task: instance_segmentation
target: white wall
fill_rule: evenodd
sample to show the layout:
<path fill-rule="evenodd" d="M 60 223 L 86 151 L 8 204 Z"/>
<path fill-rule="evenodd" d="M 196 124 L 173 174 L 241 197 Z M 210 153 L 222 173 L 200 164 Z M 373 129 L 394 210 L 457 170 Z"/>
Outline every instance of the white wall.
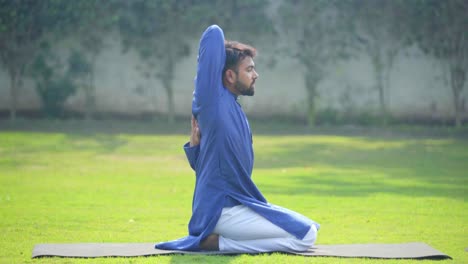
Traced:
<path fill-rule="evenodd" d="M 138 56 L 133 53 L 122 54 L 118 39 L 111 39 L 109 45 L 99 57 L 96 65 L 97 111 L 133 114 L 149 112 L 166 113 L 167 98 L 161 83 L 155 79 L 145 79 L 136 68 L 139 63 Z M 435 61 L 421 54 L 417 55 L 401 54 L 395 63 L 391 77 L 391 88 L 386 92 L 390 111 L 394 115 L 416 117 L 451 117 L 453 113 L 451 89 L 444 82 L 441 69 Z M 244 108 L 250 115 L 265 116 L 276 115 L 304 117 L 306 97 L 302 70 L 295 62 L 285 58 L 279 59 L 277 64 L 272 70 L 261 63 L 266 60 L 259 57 L 257 67 L 260 77 L 257 82 L 255 96 L 241 99 Z M 319 108 L 329 108 L 348 111 L 342 104 L 347 102 L 355 111 L 378 111 L 378 93 L 375 87 L 373 71 L 368 58 L 364 55 L 352 60 L 340 63 L 332 67 L 326 79 L 321 82 L 318 88 L 320 96 L 318 103 Z M 174 86 L 177 115 L 190 115 L 193 80 L 196 70 L 197 43 L 194 43 L 191 56 L 178 64 Z M 19 93 L 18 109 L 39 109 L 41 104 L 31 80 L 25 80 L 23 87 Z M 9 109 L 9 79 L 6 73 L 0 69 L 0 110 Z M 83 92 L 79 92 L 67 101 L 67 108 L 82 111 L 84 106 Z M 468 89 L 464 89 L 464 97 L 468 97 Z M 350 96 L 348 102 L 344 99 L 347 92 Z M 465 108 L 465 116 L 468 116 L 468 110 Z"/>

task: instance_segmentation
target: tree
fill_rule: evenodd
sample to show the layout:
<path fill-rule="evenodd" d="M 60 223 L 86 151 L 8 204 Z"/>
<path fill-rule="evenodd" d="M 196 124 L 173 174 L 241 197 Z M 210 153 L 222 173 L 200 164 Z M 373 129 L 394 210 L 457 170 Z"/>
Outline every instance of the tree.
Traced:
<path fill-rule="evenodd" d="M 264 23 L 266 17 L 264 12 L 268 2 L 264 0 L 253 0 L 249 1 L 241 0 L 226 1 L 218 0 L 199 0 L 185 1 L 169 0 L 147 1 L 143 0 L 125 1 L 116 0 L 115 4 L 119 7 L 119 25 L 124 47 L 137 50 L 146 66 L 143 72 L 144 76 L 155 77 L 161 81 L 166 92 L 168 100 L 168 121 L 173 122 L 175 114 L 173 81 L 175 77 L 175 69 L 178 62 L 190 54 L 191 44 L 195 42 L 204 28 L 210 24 L 215 23 L 219 24 L 227 31 L 241 32 L 242 36 L 253 36 L 255 32 L 261 32 L 260 27 L 268 28 L 268 23 Z"/>
<path fill-rule="evenodd" d="M 76 87 L 73 76 L 77 74 L 76 67 L 78 58 L 75 53 L 72 53 L 69 59 L 68 66 L 61 62 L 61 58 L 52 53 L 50 47 L 44 47 L 36 57 L 34 61 L 29 68 L 29 72 L 36 82 L 36 89 L 42 101 L 42 108 L 44 113 L 49 117 L 62 117 L 64 110 L 64 103 L 69 96 L 75 93 Z M 73 68 L 73 72 L 69 70 Z"/>
<path fill-rule="evenodd" d="M 462 93 L 465 86 L 468 72 L 468 1 L 464 0 L 447 0 L 443 1 L 431 0 L 425 0 L 423 1 L 410 1 L 408 7 L 411 11 L 411 24 L 414 34 L 412 38 L 426 54 L 430 55 L 437 59 L 443 67 L 452 93 L 455 117 L 455 124 L 458 128 L 462 123 L 463 100 Z"/>
<path fill-rule="evenodd" d="M 307 104 L 307 124 L 312 127 L 315 123 L 316 113 L 317 87 L 326 75 L 327 67 L 333 62 L 346 57 L 346 44 L 349 43 L 349 27 L 341 17 L 340 10 L 336 4 L 340 1 L 326 0 L 316 0 L 312 1 L 304 0 L 298 0 L 294 1 L 284 1 L 278 8 L 278 15 L 280 19 L 280 35 L 289 42 L 285 43 L 287 44 L 286 53 L 297 61 L 303 67 L 307 96 L 306 100 Z"/>
<path fill-rule="evenodd" d="M 0 0 L 0 60 L 3 66 L 5 67 L 10 78 L 10 119 L 15 121 L 16 115 L 18 94 L 25 72 L 26 66 L 31 63 L 38 51 L 40 50 L 42 41 L 46 38 L 51 36 L 55 32 L 59 31 L 65 33 L 70 22 L 76 21 L 77 17 L 73 10 L 75 1 L 57 0 L 43 0 L 39 1 L 31 0 Z"/>
<path fill-rule="evenodd" d="M 401 49 L 409 44 L 408 37 L 408 32 L 406 24 L 405 7 L 406 1 L 390 0 L 374 1 L 376 0 L 354 0 L 341 3 L 347 17 L 347 21 L 353 22 L 353 31 L 356 41 L 356 47 L 358 51 L 363 51 L 369 55 L 374 69 L 376 87 L 379 95 L 378 99 L 380 107 L 380 114 L 383 124 L 387 124 L 388 118 L 387 94 L 390 88 L 390 75 L 396 57 Z"/>
<path fill-rule="evenodd" d="M 74 55 L 83 57 L 74 61 L 87 66 L 79 69 L 87 69 L 77 73 L 77 77 L 81 80 L 80 88 L 84 90 L 85 100 L 86 105 L 85 110 L 85 119 L 91 119 L 95 113 L 96 103 L 95 92 L 96 94 L 95 73 L 95 68 L 97 57 L 106 46 L 105 38 L 109 37 L 115 26 L 116 10 L 112 8 L 111 2 L 107 1 L 91 0 L 84 0 L 75 3 L 74 13 L 81 19 L 73 25 L 74 31 L 72 38 L 78 42 L 78 47 L 80 51 L 74 51 Z"/>
<path fill-rule="evenodd" d="M 193 14 L 190 13 L 192 6 L 190 1 L 168 1 L 164 0 L 154 1 L 136 0 L 134 1 L 126 1 L 116 2 L 120 11 L 118 21 L 124 48 L 136 50 L 147 67 L 144 67 L 143 74 L 150 77 L 155 77 L 161 81 L 166 92 L 168 100 L 168 122 L 173 123 L 175 116 L 174 94 L 173 87 L 174 73 L 177 62 L 189 55 L 190 49 L 190 41 L 194 34 L 193 29 L 195 24 Z"/>
<path fill-rule="evenodd" d="M 207 23 L 213 23 L 221 25 L 224 30 L 227 34 L 228 39 L 238 38 L 238 40 L 249 44 L 258 43 L 265 44 L 266 46 L 262 45 L 262 50 L 272 48 L 271 41 L 277 37 L 273 23 L 270 8 L 272 4 L 272 1 L 266 0 L 233 0 L 229 1 L 219 0 L 206 0 L 204 15 L 208 17 Z"/>

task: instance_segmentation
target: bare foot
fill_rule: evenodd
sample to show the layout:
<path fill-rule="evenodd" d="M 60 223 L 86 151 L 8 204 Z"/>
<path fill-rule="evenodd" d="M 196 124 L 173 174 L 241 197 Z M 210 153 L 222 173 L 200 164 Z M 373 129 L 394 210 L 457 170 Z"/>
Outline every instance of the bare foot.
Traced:
<path fill-rule="evenodd" d="M 219 251 L 219 235 L 215 234 L 211 234 L 202 241 L 201 240 L 200 247 L 201 249 L 209 251 Z"/>

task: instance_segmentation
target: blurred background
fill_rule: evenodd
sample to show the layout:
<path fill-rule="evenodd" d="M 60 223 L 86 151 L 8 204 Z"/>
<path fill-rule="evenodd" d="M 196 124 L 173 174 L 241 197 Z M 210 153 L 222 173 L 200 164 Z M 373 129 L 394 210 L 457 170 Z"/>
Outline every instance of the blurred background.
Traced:
<path fill-rule="evenodd" d="M 467 91 L 468 51 L 468 0 L 241 0 L 40 0 L 0 0 L 0 120 L 75 119 L 81 120 L 126 119 L 170 123 L 189 118 L 198 50 L 198 41 L 205 28 L 215 23 L 223 28 L 226 39 L 237 40 L 255 46 L 259 53 L 256 62 L 260 77 L 257 83 L 255 96 L 240 99 L 250 119 L 290 121 L 308 126 L 325 125 L 368 125 L 413 124 L 461 126 L 468 121 Z"/>

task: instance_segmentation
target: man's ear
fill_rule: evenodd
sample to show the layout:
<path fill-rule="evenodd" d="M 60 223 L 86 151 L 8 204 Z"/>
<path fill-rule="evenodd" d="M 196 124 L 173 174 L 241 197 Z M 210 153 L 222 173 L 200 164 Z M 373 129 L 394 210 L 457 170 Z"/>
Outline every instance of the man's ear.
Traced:
<path fill-rule="evenodd" d="M 234 78 L 236 78 L 236 74 L 233 70 L 229 69 L 226 72 L 225 77 L 226 75 L 226 79 L 228 83 L 235 83 L 236 79 Z"/>

